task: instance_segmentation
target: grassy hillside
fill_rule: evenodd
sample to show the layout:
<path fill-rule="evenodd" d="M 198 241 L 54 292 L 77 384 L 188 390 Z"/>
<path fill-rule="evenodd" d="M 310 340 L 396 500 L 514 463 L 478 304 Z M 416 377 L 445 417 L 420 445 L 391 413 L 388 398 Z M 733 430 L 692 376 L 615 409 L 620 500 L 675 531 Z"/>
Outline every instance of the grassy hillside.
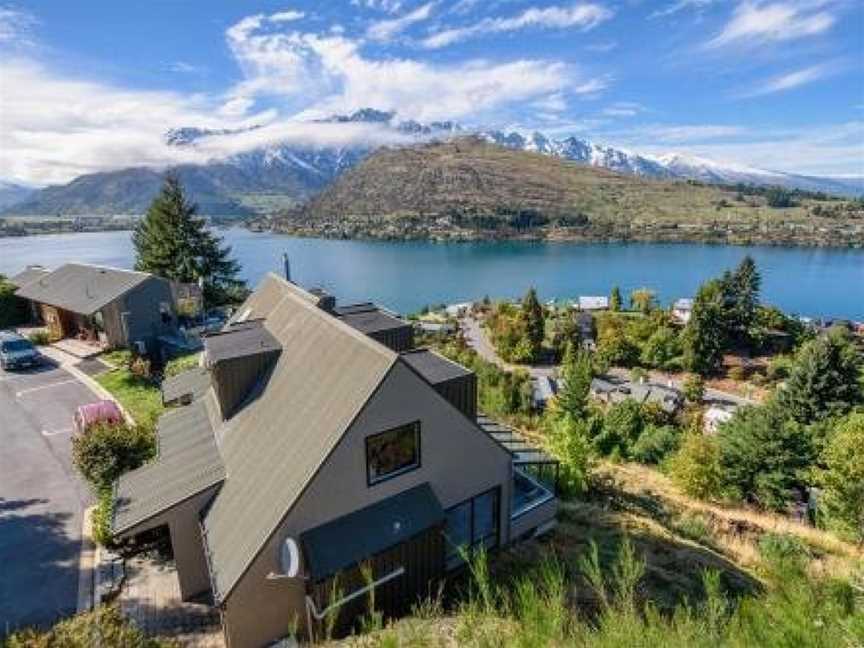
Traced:
<path fill-rule="evenodd" d="M 823 532 L 776 516 L 706 504 L 684 496 L 664 477 L 654 470 L 633 464 L 607 464 L 599 467 L 596 486 L 588 500 L 562 503 L 558 529 L 544 539 L 525 542 L 489 560 L 489 578 L 480 573 L 455 598 L 438 598 L 417 607 L 413 616 L 389 624 L 373 623 L 370 631 L 331 644 L 335 647 L 458 646 L 699 646 L 860 646 L 864 640 L 864 603 L 859 591 L 864 551 Z M 595 563 L 592 545 L 597 547 Z"/>
<path fill-rule="evenodd" d="M 786 243 L 825 245 L 864 245 L 864 212 L 859 204 L 836 200 L 800 199 L 793 208 L 769 208 L 763 195 L 743 195 L 731 189 L 689 182 L 670 182 L 635 178 L 542 155 L 509 150 L 470 138 L 415 147 L 381 150 L 347 173 L 301 208 L 278 215 L 271 223 L 278 230 L 304 235 L 342 237 L 458 239 L 523 238 L 582 240 L 687 240 Z"/>

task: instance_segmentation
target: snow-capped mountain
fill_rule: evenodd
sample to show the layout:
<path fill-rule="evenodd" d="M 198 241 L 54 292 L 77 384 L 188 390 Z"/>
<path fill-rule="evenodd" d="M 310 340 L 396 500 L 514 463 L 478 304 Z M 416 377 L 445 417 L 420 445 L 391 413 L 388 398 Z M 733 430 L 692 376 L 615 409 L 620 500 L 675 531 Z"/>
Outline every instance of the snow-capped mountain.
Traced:
<path fill-rule="evenodd" d="M 335 115 L 312 123 L 349 123 L 368 124 L 380 134 L 393 135 L 379 140 L 409 144 L 473 135 L 503 147 L 533 152 L 640 177 L 663 179 L 692 179 L 708 183 L 774 185 L 848 195 L 861 195 L 864 191 L 864 178 L 824 178 L 770 171 L 675 153 L 659 156 L 650 156 L 573 137 L 556 139 L 539 132 L 527 133 L 510 130 L 470 128 L 451 121 L 423 123 L 412 120 L 400 120 L 395 113 L 366 108 L 347 115 Z M 251 211 L 272 211 L 304 200 L 320 191 L 346 170 L 356 165 L 375 150 L 376 145 L 367 144 L 318 146 L 280 143 L 271 143 L 213 159 L 203 164 L 184 164 L 175 168 L 193 196 L 210 213 L 247 215 Z M 25 188 L 11 188 L 8 195 L 0 183 L 0 206 L 7 213 L 32 214 L 63 213 L 135 213 L 144 211 L 159 183 L 159 173 L 153 170 L 122 169 L 107 173 L 82 175 L 68 184 L 28 193 Z M 187 126 L 169 129 L 162 138 L 168 146 L 204 151 L 230 149 L 218 146 L 220 138 L 244 137 L 265 126 L 255 125 L 240 129 L 207 129 Z M 128 189 L 118 193 L 117 186 L 124 186 Z M 118 203 L 120 193 L 125 200 Z"/>

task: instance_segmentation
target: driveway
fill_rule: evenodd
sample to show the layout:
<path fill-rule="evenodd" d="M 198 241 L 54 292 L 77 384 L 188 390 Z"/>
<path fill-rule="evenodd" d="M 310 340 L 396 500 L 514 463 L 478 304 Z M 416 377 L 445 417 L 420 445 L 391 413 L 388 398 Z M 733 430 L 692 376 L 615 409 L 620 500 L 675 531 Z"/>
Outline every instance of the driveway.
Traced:
<path fill-rule="evenodd" d="M 534 380 L 541 376 L 554 377 L 557 373 L 558 365 L 511 365 L 499 357 L 486 332 L 479 321 L 469 314 L 458 320 L 467 344 L 475 350 L 481 358 L 489 362 L 496 364 L 503 369 L 510 371 L 522 370 L 528 372 Z"/>
<path fill-rule="evenodd" d="M 70 373 L 55 363 L 24 372 L 0 372 L 0 637 L 11 630 L 24 626 L 49 624 L 59 617 L 74 613 L 77 606 L 82 513 L 91 500 L 88 488 L 74 473 L 71 462 L 71 420 L 77 406 L 95 400 L 96 396 Z"/>

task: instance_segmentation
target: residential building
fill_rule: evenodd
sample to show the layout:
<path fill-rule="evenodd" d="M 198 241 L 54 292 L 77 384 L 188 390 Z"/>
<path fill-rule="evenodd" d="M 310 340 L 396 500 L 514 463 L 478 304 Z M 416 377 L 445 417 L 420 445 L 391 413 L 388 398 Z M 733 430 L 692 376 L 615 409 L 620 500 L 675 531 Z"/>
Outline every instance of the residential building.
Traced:
<path fill-rule="evenodd" d="M 722 407 L 715 405 L 711 405 L 705 412 L 703 419 L 703 429 L 704 433 L 709 435 L 716 434 L 722 424 L 729 421 L 734 416 L 734 409 L 726 407 Z"/>
<path fill-rule="evenodd" d="M 684 398 L 681 391 L 670 385 L 664 385 L 648 382 L 635 382 L 609 378 L 594 378 L 591 383 L 590 392 L 597 399 L 607 403 L 615 403 L 630 399 L 642 403 L 655 403 L 668 414 L 674 414 L 683 406 Z"/>
<path fill-rule="evenodd" d="M 457 303 L 446 306 L 445 311 L 448 316 L 454 318 L 459 318 L 465 316 L 473 307 L 473 302 L 464 302 L 462 303 Z"/>
<path fill-rule="evenodd" d="M 166 385 L 166 401 L 188 404 L 170 410 L 158 421 L 159 455 L 154 461 L 121 477 L 115 485 L 113 531 L 119 539 L 131 540 L 142 533 L 168 528 L 184 599 L 208 593 L 220 611 L 229 648 L 264 646 L 296 629 L 305 637 L 319 637 L 327 608 L 337 611 L 337 627 L 347 628 L 365 605 L 363 566 L 370 568 L 378 609 L 391 616 L 410 610 L 411 603 L 435 590 L 435 583 L 464 562 L 459 548 L 495 550 L 518 538 L 541 532 L 554 524 L 557 501 L 553 490 L 534 475 L 555 473 L 553 459 L 497 438 L 477 415 L 476 378 L 472 372 L 428 350 L 393 351 L 403 343 L 399 336 L 381 337 L 379 328 L 322 298 L 274 275 L 267 276 L 220 333 L 206 338 L 202 366 Z"/>
<path fill-rule="evenodd" d="M 609 298 L 605 296 L 579 296 L 577 304 L 579 311 L 587 311 L 608 310 L 609 306 Z"/>
<path fill-rule="evenodd" d="M 672 316 L 679 324 L 687 324 L 691 318 L 693 306 L 693 299 L 687 298 L 682 298 L 674 301 L 672 308 Z"/>
<path fill-rule="evenodd" d="M 177 329 L 174 295 L 170 281 L 146 273 L 86 264 L 69 263 L 52 270 L 31 267 L 11 279 L 17 287 L 16 295 L 31 302 L 34 315 L 46 325 L 50 337 L 55 340 L 72 337 L 86 340 L 105 348 L 124 347 L 138 345 L 148 352 L 154 351 L 159 337 L 175 334 Z"/>

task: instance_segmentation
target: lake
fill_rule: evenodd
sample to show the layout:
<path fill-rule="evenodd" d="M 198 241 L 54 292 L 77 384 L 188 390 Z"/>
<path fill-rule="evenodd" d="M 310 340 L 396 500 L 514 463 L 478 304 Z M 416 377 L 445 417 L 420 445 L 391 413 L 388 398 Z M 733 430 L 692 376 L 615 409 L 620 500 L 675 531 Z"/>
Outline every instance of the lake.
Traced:
<path fill-rule="evenodd" d="M 508 242 L 480 243 L 379 242 L 303 239 L 267 233 L 254 233 L 240 228 L 220 231 L 243 267 L 243 277 L 253 285 L 268 271 L 282 272 L 281 253 L 289 253 L 294 281 L 307 286 L 322 286 L 344 301 L 370 299 L 406 314 L 430 303 L 448 303 L 484 297 L 518 297 L 533 284 L 543 300 L 607 293 L 617 283 L 626 298 L 630 290 L 645 286 L 654 289 L 665 305 L 680 297 L 692 296 L 701 282 L 735 266 L 747 253 L 754 257 L 763 276 L 763 301 L 802 315 L 864 319 L 864 250 L 685 244 L 618 243 L 601 244 Z M 99 232 L 0 239 L 0 273 L 13 274 L 32 263 L 54 267 L 69 260 L 130 268 L 134 260 L 129 232 Z"/>

